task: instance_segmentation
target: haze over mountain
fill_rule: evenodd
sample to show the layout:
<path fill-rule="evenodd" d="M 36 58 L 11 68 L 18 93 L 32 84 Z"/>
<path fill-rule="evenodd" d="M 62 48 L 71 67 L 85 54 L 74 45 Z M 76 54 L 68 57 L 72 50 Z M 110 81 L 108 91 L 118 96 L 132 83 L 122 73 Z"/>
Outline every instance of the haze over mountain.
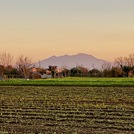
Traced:
<path fill-rule="evenodd" d="M 85 67 L 89 69 L 95 68 L 97 69 L 101 69 L 102 65 L 105 63 L 111 63 L 105 60 L 94 57 L 94 56 L 82 53 L 80 53 L 76 55 L 69 55 L 57 56 L 53 56 L 46 59 L 42 60 L 34 65 L 37 67 L 48 68 L 49 65 L 55 66 L 55 65 L 59 67 L 57 68 L 60 68 L 65 67 L 69 69 L 77 66 L 81 66 Z"/>

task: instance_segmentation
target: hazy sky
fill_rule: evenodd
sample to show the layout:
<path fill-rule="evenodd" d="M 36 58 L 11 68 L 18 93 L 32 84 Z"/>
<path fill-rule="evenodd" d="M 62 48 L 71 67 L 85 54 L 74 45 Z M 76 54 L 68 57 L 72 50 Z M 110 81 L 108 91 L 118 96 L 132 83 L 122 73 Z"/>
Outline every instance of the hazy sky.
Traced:
<path fill-rule="evenodd" d="M 0 52 L 4 51 L 9 52 L 15 56 L 19 56 L 21 54 L 30 57 L 35 61 L 41 60 L 50 56 L 55 55 L 57 56 L 67 54 L 87 53 L 106 60 L 113 61 L 115 57 L 122 56 L 126 56 L 131 53 L 134 53 L 134 0 L 0 0 Z"/>

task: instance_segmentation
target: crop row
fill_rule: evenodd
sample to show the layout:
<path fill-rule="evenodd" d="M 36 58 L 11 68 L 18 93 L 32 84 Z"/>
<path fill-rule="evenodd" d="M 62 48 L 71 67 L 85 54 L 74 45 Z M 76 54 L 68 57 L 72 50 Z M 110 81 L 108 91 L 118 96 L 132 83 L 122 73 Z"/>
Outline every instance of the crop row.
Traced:
<path fill-rule="evenodd" d="M 45 134 L 54 133 L 78 133 L 82 134 L 87 133 L 127 133 L 129 134 L 134 133 L 134 88 L 132 87 L 100 87 L 40 87 L 8 87 L 0 87 L 0 98 L 1 96 L 0 105 L 0 133 L 41 133 Z"/>

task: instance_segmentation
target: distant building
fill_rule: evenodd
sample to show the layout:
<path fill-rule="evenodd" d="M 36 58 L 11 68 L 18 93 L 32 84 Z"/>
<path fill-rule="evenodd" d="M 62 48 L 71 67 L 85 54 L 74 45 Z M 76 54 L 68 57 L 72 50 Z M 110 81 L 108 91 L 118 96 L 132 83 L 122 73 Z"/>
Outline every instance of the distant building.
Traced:
<path fill-rule="evenodd" d="M 35 67 L 31 68 L 31 78 L 35 79 L 40 78 L 61 78 L 66 76 L 66 73 L 64 69 L 60 68 L 59 68 L 56 66 L 50 66 L 46 69 L 36 68 Z"/>

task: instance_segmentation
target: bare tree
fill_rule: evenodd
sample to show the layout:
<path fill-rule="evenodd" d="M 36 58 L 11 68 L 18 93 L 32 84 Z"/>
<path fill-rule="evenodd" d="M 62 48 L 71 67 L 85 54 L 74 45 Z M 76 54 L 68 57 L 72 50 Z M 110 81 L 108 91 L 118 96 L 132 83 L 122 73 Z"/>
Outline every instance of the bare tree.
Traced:
<path fill-rule="evenodd" d="M 127 65 L 132 67 L 133 65 L 134 67 L 134 54 L 130 54 L 127 58 L 126 61 Z"/>
<path fill-rule="evenodd" d="M 20 56 L 19 57 L 17 60 L 16 64 L 18 68 L 22 74 L 25 78 L 29 78 L 30 72 L 30 68 L 32 64 L 32 62 L 30 58 L 26 57 L 25 57 L 22 55 Z"/>
<path fill-rule="evenodd" d="M 13 60 L 13 56 L 9 53 L 5 52 L 1 52 L 3 53 L 0 53 L 0 65 L 3 65 L 5 67 L 12 65 Z"/>
<path fill-rule="evenodd" d="M 114 64 L 117 66 L 122 68 L 123 65 L 124 67 L 125 63 L 124 58 L 123 57 L 119 57 L 115 59 Z"/>
<path fill-rule="evenodd" d="M 112 67 L 111 63 L 103 63 L 102 66 L 101 70 L 102 72 L 103 77 L 110 77 L 111 75 L 111 71 Z"/>
<path fill-rule="evenodd" d="M 110 70 L 112 67 L 111 63 L 103 63 L 101 67 L 102 70 Z"/>
<path fill-rule="evenodd" d="M 124 66 L 130 66 L 130 67 L 134 66 L 134 54 L 130 54 L 129 56 L 125 57 L 120 57 L 116 58 L 114 63 L 116 64 L 114 65 L 118 65 L 117 66 L 122 68 Z"/>
<path fill-rule="evenodd" d="M 123 75 L 128 76 L 129 76 L 130 73 L 134 72 L 134 54 L 131 54 L 126 57 L 119 57 L 115 59 L 115 65 L 118 65 L 116 66 L 123 70 Z"/>

